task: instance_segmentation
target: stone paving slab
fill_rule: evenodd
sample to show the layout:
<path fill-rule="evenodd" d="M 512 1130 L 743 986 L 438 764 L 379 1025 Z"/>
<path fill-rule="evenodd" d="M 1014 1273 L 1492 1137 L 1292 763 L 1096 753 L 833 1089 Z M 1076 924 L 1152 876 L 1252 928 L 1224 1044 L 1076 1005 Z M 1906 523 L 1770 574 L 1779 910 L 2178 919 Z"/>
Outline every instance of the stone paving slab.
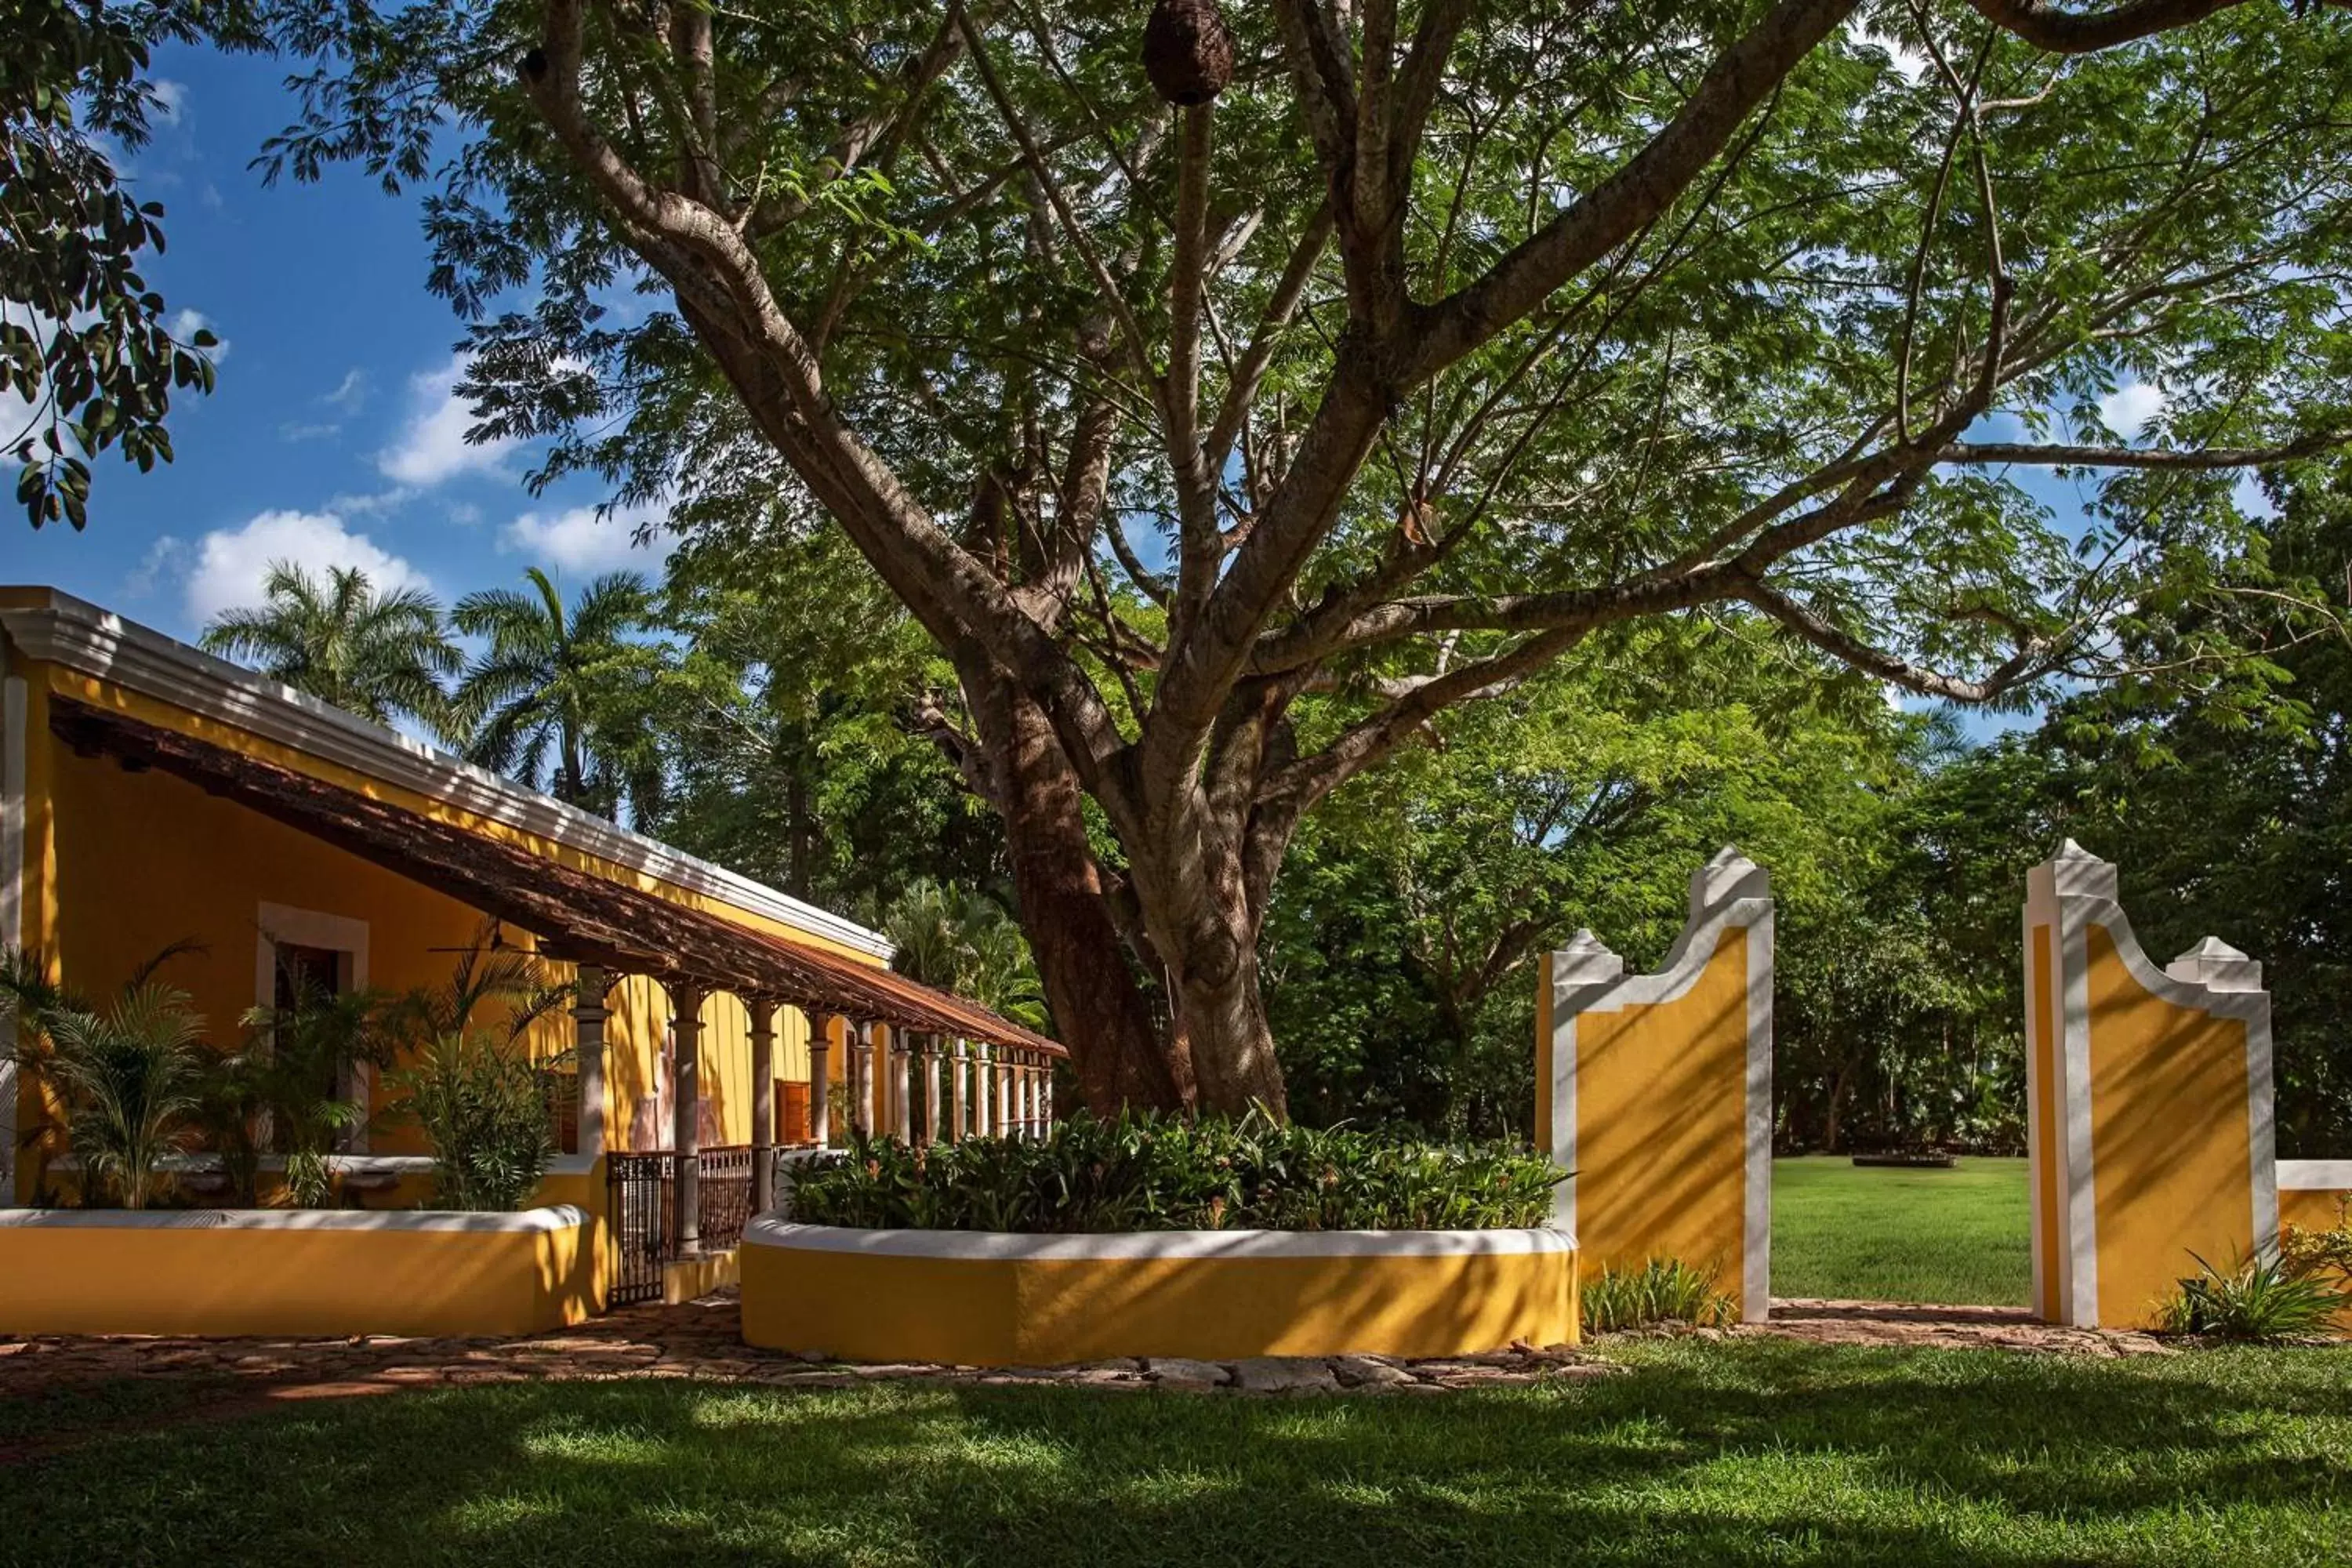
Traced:
<path fill-rule="evenodd" d="M 75 1384 L 133 1377 L 211 1380 L 247 1398 L 322 1397 L 405 1387 L 628 1379 L 679 1379 L 791 1388 L 840 1388 L 894 1379 L 995 1386 L 1056 1384 L 1097 1389 L 1258 1394 L 1339 1394 L 1353 1396 L 1575 1382 L 1611 1375 L 1612 1339 L 1672 1335 L 1706 1340 L 1770 1336 L 1822 1343 L 1979 1349 L 2103 1357 L 2177 1353 L 2174 1346 L 2145 1334 L 2059 1328 L 2041 1323 L 2021 1310 L 1805 1300 L 1776 1301 L 1771 1322 L 1723 1330 L 1680 1327 L 1601 1338 L 1585 1347 L 1517 1345 L 1498 1352 L 1417 1361 L 1367 1355 L 1215 1362 L 1180 1358 L 1101 1361 L 1071 1367 L 966 1368 L 916 1363 L 845 1365 L 814 1352 L 768 1352 L 742 1342 L 733 1289 L 682 1305 L 634 1307 L 561 1331 L 513 1339 L 310 1338 L 225 1340 L 128 1336 L 0 1339 L 0 1399 L 32 1398 Z"/>

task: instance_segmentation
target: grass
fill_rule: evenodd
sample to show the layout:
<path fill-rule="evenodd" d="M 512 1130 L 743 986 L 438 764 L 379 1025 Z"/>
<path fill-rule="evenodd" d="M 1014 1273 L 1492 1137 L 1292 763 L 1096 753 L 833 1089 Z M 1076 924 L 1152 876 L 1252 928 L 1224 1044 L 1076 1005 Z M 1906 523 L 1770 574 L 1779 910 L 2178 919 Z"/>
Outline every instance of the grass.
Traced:
<path fill-rule="evenodd" d="M 1987 1305 L 2027 1305 L 2031 1289 L 2030 1224 L 2025 1159 L 1963 1158 L 1956 1170 L 1855 1167 L 1844 1158 L 1810 1157 L 1775 1161 L 1771 1287 L 1775 1295 Z"/>
<path fill-rule="evenodd" d="M 1626 1344 L 1632 1374 L 1560 1387 L 1415 1398 L 1287 1400 L 901 1384 L 819 1394 L 655 1382 L 514 1385 L 298 1405 L 202 1429 L 108 1431 L 74 1448 L 0 1469 L 0 1561 L 14 1563 L 543 1563 L 899 1565 L 1413 1564 L 1953 1564 L 2322 1563 L 2352 1558 L 2352 1352 L 2225 1351 L 2126 1361 L 1843 1349 L 1745 1340 Z"/>

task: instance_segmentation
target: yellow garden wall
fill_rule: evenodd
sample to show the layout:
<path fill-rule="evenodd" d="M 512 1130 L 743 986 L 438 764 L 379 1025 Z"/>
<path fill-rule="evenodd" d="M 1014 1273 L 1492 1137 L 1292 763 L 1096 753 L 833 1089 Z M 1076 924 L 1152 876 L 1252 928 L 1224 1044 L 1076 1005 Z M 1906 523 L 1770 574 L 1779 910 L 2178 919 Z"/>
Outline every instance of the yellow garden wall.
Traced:
<path fill-rule="evenodd" d="M 597 1309 L 599 1258 L 587 1216 L 573 1207 L 493 1215 L 204 1210 L 168 1214 L 109 1211 L 0 1211 L 0 1334 L 131 1333 L 210 1335 L 512 1335 L 579 1322 Z"/>
<path fill-rule="evenodd" d="M 1539 1344 L 1576 1342 L 1577 1255 L 1568 1238 L 1551 1230 L 1470 1232 L 1181 1232 L 1094 1236 L 1020 1236 L 992 1233 L 845 1230 L 761 1220 L 748 1228 L 740 1255 L 744 1338 L 752 1344 L 863 1360 L 920 1360 L 967 1365 L 1056 1364 L 1119 1356 L 1180 1356 L 1210 1359 L 1359 1352 L 1436 1357 L 1503 1348 L 1516 1339 Z"/>
<path fill-rule="evenodd" d="M 1750 1321 L 1762 1320 L 1769 1307 L 1771 910 L 1768 879 L 1760 869 L 1727 849 L 1693 877 L 1689 924 L 1661 972 L 1627 978 L 1622 960 L 1586 931 L 1548 961 L 1538 1005 L 1537 1120 L 1568 1179 L 1559 1189 L 1555 1222 L 1573 1235 L 1586 1269 L 1637 1268 L 1654 1257 L 1711 1268 Z"/>
<path fill-rule="evenodd" d="M 2027 967 L 2030 1154 L 2036 1306 L 2045 1319 L 2081 1326 L 2145 1326 L 2200 1258 L 2219 1268 L 2274 1247 L 2281 1212 L 2273 1151 L 2268 996 L 2260 989 L 2260 964 L 2211 938 L 2160 971 L 2144 956 L 2116 900 L 2116 868 L 2070 843 L 2030 877 L 2024 935 Z"/>

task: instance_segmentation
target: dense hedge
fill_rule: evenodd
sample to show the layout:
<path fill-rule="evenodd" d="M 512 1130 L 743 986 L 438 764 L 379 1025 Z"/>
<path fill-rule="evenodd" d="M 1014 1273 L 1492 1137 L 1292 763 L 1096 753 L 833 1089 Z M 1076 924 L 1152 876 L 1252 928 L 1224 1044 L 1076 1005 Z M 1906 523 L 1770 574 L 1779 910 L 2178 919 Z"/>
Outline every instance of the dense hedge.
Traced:
<path fill-rule="evenodd" d="M 1546 1221 L 1559 1174 L 1548 1160 L 1525 1149 L 1500 1144 L 1449 1146 L 1405 1141 L 1358 1131 L 1287 1127 L 1256 1112 L 1239 1121 L 1192 1121 L 1129 1113 L 1111 1121 L 1077 1114 L 1034 1140 L 982 1139 L 916 1149 L 894 1140 L 860 1140 L 845 1153 L 820 1157 L 796 1171 L 791 1200 L 792 1217 L 808 1223 L 856 1227 L 1063 1233 L 1201 1229 L 1460 1229 L 1533 1226 Z"/>

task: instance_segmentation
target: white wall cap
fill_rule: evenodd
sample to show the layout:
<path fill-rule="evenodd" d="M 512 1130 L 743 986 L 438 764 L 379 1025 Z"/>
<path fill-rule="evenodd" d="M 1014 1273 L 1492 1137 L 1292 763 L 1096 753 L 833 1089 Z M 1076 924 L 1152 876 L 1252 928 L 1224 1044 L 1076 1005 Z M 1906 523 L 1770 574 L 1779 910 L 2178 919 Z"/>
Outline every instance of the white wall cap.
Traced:
<path fill-rule="evenodd" d="M 1770 897 L 1769 874 L 1728 844 L 1692 875 L 1689 885 L 1689 909 L 1691 920 L 1697 921 L 1736 900 L 1746 899 L 1763 899 Z"/>
<path fill-rule="evenodd" d="M 2051 859 L 2029 872 L 2029 889 L 2039 882 L 2048 896 L 2061 899 L 2083 898 L 2118 901 L 2119 892 L 2116 867 L 2084 850 L 2072 838 L 2066 838 Z"/>
<path fill-rule="evenodd" d="M 2204 985 L 2208 990 L 2228 992 L 2253 992 L 2262 990 L 2262 964 L 2217 937 L 2209 936 L 2165 966 L 2168 977 Z"/>
<path fill-rule="evenodd" d="M 1591 930 L 1580 927 L 1568 943 L 1554 954 L 1552 973 L 1556 992 L 1562 988 L 1612 982 L 1622 976 L 1625 961 L 1597 938 Z"/>

